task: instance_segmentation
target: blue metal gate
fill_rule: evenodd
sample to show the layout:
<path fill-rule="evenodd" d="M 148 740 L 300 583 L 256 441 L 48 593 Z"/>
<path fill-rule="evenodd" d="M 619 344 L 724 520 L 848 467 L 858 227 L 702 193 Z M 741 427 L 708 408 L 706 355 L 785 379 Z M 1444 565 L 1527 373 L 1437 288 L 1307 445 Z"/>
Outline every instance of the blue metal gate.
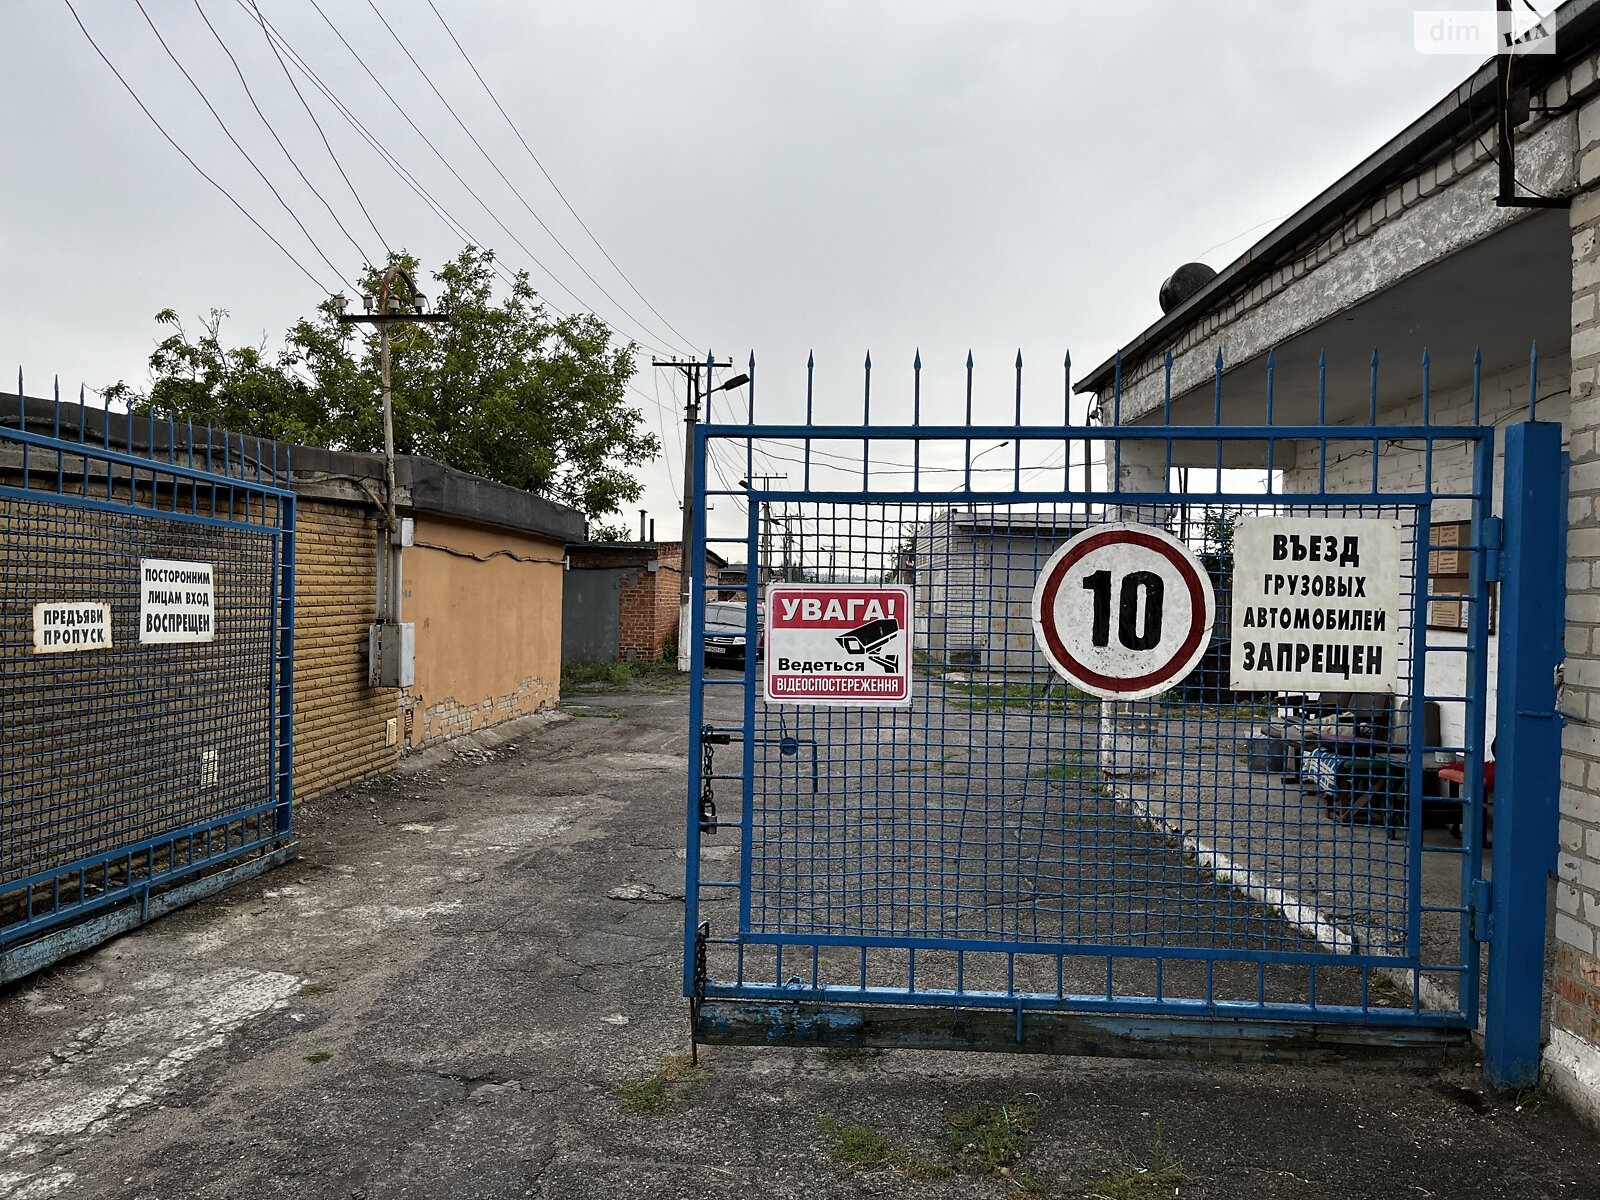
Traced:
<path fill-rule="evenodd" d="M 0 978 L 14 979 L 291 855 L 294 508 L 286 457 L 275 445 L 145 417 L 24 398 L 19 380 L 18 403 L 0 424 Z M 48 633 L 43 627 L 64 625 L 78 633 Z"/>
<path fill-rule="evenodd" d="M 841 1042 L 1143 1054 L 1203 1046 L 1206 1052 L 1320 1057 L 1462 1041 L 1480 1023 L 1480 948 L 1493 935 L 1484 830 L 1491 624 L 1515 625 L 1521 587 L 1547 598 L 1561 589 L 1559 554 L 1544 554 L 1500 595 L 1500 519 L 1491 512 L 1496 429 L 1481 418 L 1474 367 L 1470 410 L 1433 418 L 1426 358 L 1419 378 L 1420 420 L 1379 424 L 1377 360 L 1359 397 L 1328 396 L 1325 364 L 1299 382 L 1290 407 L 1267 359 L 1263 409 L 1248 426 L 1224 407 L 1221 359 L 1209 414 L 1174 423 L 1171 396 L 1146 424 L 1120 423 L 1121 388 L 1095 424 L 1076 424 L 1054 385 L 1046 422 L 1027 421 L 1021 359 L 991 388 L 966 363 L 963 424 L 926 424 L 920 359 L 903 393 L 887 401 L 868 361 L 858 423 L 817 424 L 813 368 L 807 365 L 803 422 L 757 424 L 753 383 L 747 421 L 700 426 L 694 442 L 695 547 L 752 564 L 742 597 L 750 652 L 730 666 L 725 636 L 708 666 L 703 604 L 694 604 L 684 985 L 697 1041 Z M 1395 695 L 1349 699 L 1229 690 L 1229 596 L 1233 532 L 1246 517 L 1385 517 L 1400 526 L 1401 658 Z M 1048 669 L 1027 614 L 1039 571 L 1068 538 L 1112 521 L 1151 524 L 1180 539 L 1205 565 L 1217 593 L 1215 635 L 1191 674 L 1163 696 L 1111 704 L 1073 690 Z M 915 699 L 910 707 L 837 708 L 768 704 L 759 685 L 763 585 L 776 581 L 909 583 L 915 596 Z M 1325 724 L 1358 723 L 1363 752 L 1323 753 Z M 1501 726 L 1525 705 L 1502 670 Z M 1305 752 L 1297 771 L 1278 736 L 1293 728 Z M 734 589 L 699 577 L 693 595 L 713 599 Z"/>

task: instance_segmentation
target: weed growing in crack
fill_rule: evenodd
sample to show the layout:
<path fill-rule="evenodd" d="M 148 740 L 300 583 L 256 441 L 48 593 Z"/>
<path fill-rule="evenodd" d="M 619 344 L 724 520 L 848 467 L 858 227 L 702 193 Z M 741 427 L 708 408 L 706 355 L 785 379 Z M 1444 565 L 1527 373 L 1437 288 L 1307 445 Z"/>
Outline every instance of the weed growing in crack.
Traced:
<path fill-rule="evenodd" d="M 1027 1106 L 984 1101 L 950 1116 L 947 1122 L 949 1143 L 955 1163 L 964 1172 L 1005 1179 L 1029 1194 L 1039 1192 L 1038 1186 L 1016 1174 L 1016 1166 L 1022 1159 L 1031 1138 L 1034 1110 Z"/>
<path fill-rule="evenodd" d="M 562 670 L 561 685 L 563 693 L 575 691 L 588 692 L 625 690 L 641 686 L 658 688 L 679 685 L 682 680 L 674 658 L 658 660 L 631 660 L 597 664 L 569 666 Z"/>
<path fill-rule="evenodd" d="M 1085 1195 L 1094 1200 L 1160 1200 L 1180 1194 L 1183 1187 L 1193 1182 L 1176 1159 L 1163 1147 L 1158 1129 L 1150 1152 L 1143 1162 L 1127 1161 L 1120 1165 L 1110 1174 L 1094 1181 L 1085 1187 Z"/>
<path fill-rule="evenodd" d="M 313 1064 L 320 1064 L 330 1060 L 332 1056 L 331 1052 L 322 1051 L 318 1051 L 304 1056 L 306 1062 Z"/>
<path fill-rule="evenodd" d="M 955 1173 L 948 1164 L 920 1157 L 893 1143 L 885 1135 L 869 1126 L 856 1123 L 846 1123 L 825 1115 L 817 1120 L 818 1129 L 831 1140 L 830 1158 L 843 1169 L 867 1171 L 883 1168 L 894 1168 L 909 1178 L 924 1179 L 946 1178 Z"/>
<path fill-rule="evenodd" d="M 1043 779 L 1055 782 L 1073 782 L 1098 781 L 1100 770 L 1098 763 L 1075 757 L 1065 759 L 1061 762 L 1049 765 L 1033 772 L 1032 778 Z"/>
<path fill-rule="evenodd" d="M 1552 1099 L 1553 1092 L 1550 1078 L 1544 1077 L 1535 1086 L 1518 1091 L 1513 1098 L 1514 1112 L 1536 1112 Z"/>
<path fill-rule="evenodd" d="M 906 1154 L 898 1164 L 904 1176 L 914 1179 L 944 1179 L 955 1175 L 955 1169 L 947 1163 Z"/>
<path fill-rule="evenodd" d="M 690 1090 L 696 1069 L 687 1055 L 676 1054 L 665 1057 L 658 1068 L 650 1074 L 618 1085 L 616 1091 L 620 1104 L 629 1111 L 645 1115 L 661 1114 L 670 1111 L 678 1100 L 684 1098 Z"/>
<path fill-rule="evenodd" d="M 818 1129 L 832 1139 L 831 1157 L 837 1163 L 850 1169 L 869 1170 L 894 1163 L 897 1156 L 896 1148 L 884 1135 L 869 1126 L 853 1123 L 847 1124 L 829 1116 L 818 1119 Z"/>

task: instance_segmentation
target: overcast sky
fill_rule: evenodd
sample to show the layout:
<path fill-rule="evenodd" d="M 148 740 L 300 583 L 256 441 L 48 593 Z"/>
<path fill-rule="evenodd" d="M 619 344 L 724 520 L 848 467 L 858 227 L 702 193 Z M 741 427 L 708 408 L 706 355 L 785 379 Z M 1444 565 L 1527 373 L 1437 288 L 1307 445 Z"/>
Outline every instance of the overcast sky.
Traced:
<path fill-rule="evenodd" d="M 591 308 L 646 346 L 636 384 L 644 397 L 681 395 L 681 381 L 647 365 L 655 349 L 759 357 L 758 417 L 794 417 L 808 349 L 818 356 L 818 417 L 840 421 L 860 412 L 862 355 L 874 355 L 874 417 L 909 416 L 909 360 L 922 348 L 926 420 L 959 418 L 961 366 L 969 347 L 978 359 L 980 394 L 1010 408 L 1011 364 L 1019 347 L 1030 366 L 1029 417 L 1059 414 L 1062 352 L 1086 370 L 1158 316 L 1157 287 L 1174 266 L 1197 257 L 1219 267 L 1446 93 L 1479 64 L 1475 58 L 1419 55 L 1412 46 L 1413 5 L 1401 2 L 1225 3 L 774 2 L 434 0 L 563 193 L 659 317 L 606 262 L 517 142 L 424 0 L 379 0 L 382 13 L 529 205 L 599 283 L 587 280 L 480 155 L 364 0 L 317 0 L 371 70 L 488 206 L 489 216 L 409 126 L 307 0 L 262 0 L 262 11 L 326 84 L 471 234 L 532 275 L 555 305 Z M 241 0 L 143 0 L 156 27 L 334 265 L 329 266 L 215 124 L 131 0 L 72 0 L 90 33 L 180 145 L 307 266 L 315 284 L 168 145 L 90 46 L 63 0 L 6 0 L 0 102 L 6 115 L 7 184 L 0 192 L 0 256 L 9 297 L 2 361 L 22 366 L 35 393 L 59 372 L 65 387 L 145 380 L 156 310 L 228 308 L 235 341 L 270 340 L 359 271 L 362 257 L 271 141 L 199 10 L 212 20 L 289 148 L 368 257 L 382 250 Z M 295 76 L 383 237 L 436 265 L 462 244 L 302 77 Z M 675 464 L 649 470 L 646 503 L 667 535 L 676 522 Z M 660 409 L 635 395 L 672 458 L 681 444 Z"/>

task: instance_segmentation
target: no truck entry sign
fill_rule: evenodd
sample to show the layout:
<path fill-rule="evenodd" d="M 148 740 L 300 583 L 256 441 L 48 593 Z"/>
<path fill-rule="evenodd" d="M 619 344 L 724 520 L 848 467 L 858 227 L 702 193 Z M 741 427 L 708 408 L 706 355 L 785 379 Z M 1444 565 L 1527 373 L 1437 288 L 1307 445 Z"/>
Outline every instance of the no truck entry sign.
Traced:
<path fill-rule="evenodd" d="M 1395 693 L 1399 684 L 1404 596 L 1400 573 L 1404 555 L 1400 523 L 1394 519 L 1329 517 L 1252 517 L 1239 520 L 1234 533 L 1230 686 L 1238 691 L 1317 691 Z"/>
<path fill-rule="evenodd" d="M 904 706 L 912 701 L 911 657 L 912 589 L 902 585 L 832 585 L 779 583 L 768 586 L 766 606 L 765 696 L 769 703 L 857 706 Z"/>

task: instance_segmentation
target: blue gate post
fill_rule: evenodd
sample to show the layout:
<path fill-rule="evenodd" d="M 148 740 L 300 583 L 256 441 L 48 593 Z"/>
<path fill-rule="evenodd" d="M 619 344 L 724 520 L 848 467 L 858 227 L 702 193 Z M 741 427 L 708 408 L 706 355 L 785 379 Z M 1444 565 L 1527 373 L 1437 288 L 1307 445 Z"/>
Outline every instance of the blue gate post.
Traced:
<path fill-rule="evenodd" d="M 1491 927 L 1484 1054 L 1485 1074 L 1497 1087 L 1528 1087 L 1538 1082 L 1543 1001 L 1548 885 L 1557 860 L 1561 725 L 1557 712 L 1556 671 L 1563 658 L 1566 524 L 1561 426 L 1546 421 L 1512 424 L 1506 431 L 1503 572 L 1498 681 L 1496 813 L 1492 852 Z"/>

